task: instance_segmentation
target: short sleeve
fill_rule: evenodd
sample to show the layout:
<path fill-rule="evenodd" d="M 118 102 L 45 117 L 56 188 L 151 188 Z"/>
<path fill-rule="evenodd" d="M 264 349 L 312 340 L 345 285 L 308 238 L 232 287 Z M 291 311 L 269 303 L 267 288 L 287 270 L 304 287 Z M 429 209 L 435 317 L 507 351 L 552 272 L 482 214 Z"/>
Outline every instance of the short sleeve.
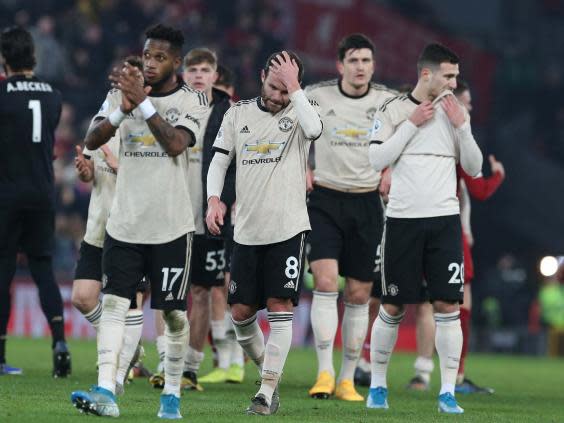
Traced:
<path fill-rule="evenodd" d="M 226 154 L 230 157 L 233 157 L 235 154 L 235 139 L 233 119 L 234 112 L 232 106 L 225 114 L 223 118 L 221 126 L 217 134 L 216 138 L 214 142 L 213 147 L 214 152 Z"/>
<path fill-rule="evenodd" d="M 96 114 L 93 118 L 91 124 L 96 121 L 102 119 L 106 118 L 120 105 L 121 101 L 121 96 L 118 90 L 113 89 L 108 92 L 105 100 Z"/>
<path fill-rule="evenodd" d="M 375 114 L 371 130 L 370 138 L 370 142 L 380 143 L 384 142 L 391 137 L 395 130 L 395 126 L 392 121 L 390 114 L 389 108 L 383 111 L 379 109 Z"/>
<path fill-rule="evenodd" d="M 203 136 L 205 130 L 204 125 L 206 115 L 210 112 L 206 96 L 202 93 L 194 91 L 187 93 L 182 102 L 180 115 L 178 119 L 173 125 L 177 128 L 183 128 L 189 130 L 194 136 L 194 141 Z"/>

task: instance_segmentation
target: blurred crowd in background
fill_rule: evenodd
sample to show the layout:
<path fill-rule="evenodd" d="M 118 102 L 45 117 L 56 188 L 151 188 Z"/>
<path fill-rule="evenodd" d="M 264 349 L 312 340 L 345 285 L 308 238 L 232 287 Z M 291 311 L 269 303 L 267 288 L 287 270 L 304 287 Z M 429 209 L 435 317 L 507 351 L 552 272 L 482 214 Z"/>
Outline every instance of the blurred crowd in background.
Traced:
<path fill-rule="evenodd" d="M 542 255 L 564 253 L 564 103 L 563 99 L 564 47 L 564 0 L 480 0 L 466 4 L 436 0 L 345 0 L 340 6 L 360 9 L 372 3 L 398 17 L 445 34 L 453 40 L 463 40 L 490 57 L 493 71 L 487 83 L 489 95 L 488 115 L 474 123 L 474 132 L 485 154 L 494 153 L 505 165 L 508 177 L 498 193 L 488 203 L 472 205 L 477 275 L 473 290 L 476 297 L 475 324 L 486 327 L 520 327 L 525 337 L 531 334 L 541 314 L 536 307 L 539 278 L 535 265 Z M 65 103 L 57 135 L 55 170 L 58 198 L 56 269 L 62 282 L 72 280 L 78 247 L 84 232 L 91 186 L 79 182 L 73 164 L 74 146 L 81 143 L 90 119 L 100 106 L 109 87 L 107 77 L 112 67 L 128 54 L 140 54 L 146 28 L 157 21 L 183 29 L 186 40 L 185 50 L 206 45 L 217 52 L 220 62 L 234 72 L 236 99 L 258 96 L 260 86 L 259 71 L 270 52 L 302 45 L 297 27 L 309 26 L 301 12 L 312 5 L 330 11 L 335 2 L 327 0 L 25 0 L 0 0 L 0 28 L 17 23 L 31 30 L 35 38 L 38 62 L 36 73 L 62 91 Z M 395 88 L 414 81 L 416 76 L 413 63 L 406 63 L 413 75 L 412 81 L 397 80 L 388 72 L 383 79 L 378 68 L 388 66 L 377 54 L 375 80 Z M 306 63 L 306 83 L 329 77 L 331 72 L 308 66 L 309 55 L 297 48 Z M 528 349 L 526 338 L 511 341 L 501 336 L 496 349 Z M 381 39 L 374 39 L 377 48 L 386 42 Z M 354 29 L 354 21 L 345 27 Z M 464 58 L 462 54 L 462 72 L 464 76 Z"/>

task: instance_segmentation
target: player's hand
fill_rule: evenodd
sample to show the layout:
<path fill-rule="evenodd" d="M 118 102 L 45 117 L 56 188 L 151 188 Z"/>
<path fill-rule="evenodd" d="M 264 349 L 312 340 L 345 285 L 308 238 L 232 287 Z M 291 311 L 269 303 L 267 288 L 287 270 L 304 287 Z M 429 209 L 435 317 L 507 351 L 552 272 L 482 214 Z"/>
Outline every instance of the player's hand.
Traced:
<path fill-rule="evenodd" d="M 283 51 L 283 52 L 275 57 L 280 63 L 279 65 L 274 59 L 268 71 L 285 86 L 289 94 L 301 89 L 298 77 L 299 71 L 299 67 L 286 51 Z"/>
<path fill-rule="evenodd" d="M 447 115 L 451 123 L 455 128 L 459 128 L 463 125 L 465 121 L 465 117 L 464 112 L 462 107 L 453 95 L 447 95 L 441 100 L 441 104 Z"/>
<path fill-rule="evenodd" d="M 117 157 L 113 154 L 107 144 L 103 144 L 100 148 L 104 154 L 105 158 L 104 160 L 110 168 L 116 172 L 117 172 L 118 168 L 118 161 Z"/>
<path fill-rule="evenodd" d="M 306 192 L 309 193 L 313 191 L 314 189 L 313 183 L 314 181 L 314 174 L 312 169 L 308 167 L 306 173 Z"/>
<path fill-rule="evenodd" d="M 432 103 L 427 100 L 417 106 L 409 118 L 409 119 L 414 125 L 418 127 L 424 124 L 434 116 L 434 109 Z"/>
<path fill-rule="evenodd" d="M 490 164 L 492 173 L 500 173 L 503 180 L 505 177 L 505 172 L 504 167 L 502 163 L 496 160 L 495 156 L 491 153 L 488 157 Z"/>
<path fill-rule="evenodd" d="M 80 181 L 87 182 L 91 180 L 93 176 L 93 170 L 91 165 L 88 160 L 84 156 L 81 147 L 77 145 L 75 148 L 76 152 L 75 163 L 75 167 L 77 171 Z"/>
<path fill-rule="evenodd" d="M 121 90 L 122 94 L 122 110 L 124 113 L 128 113 L 144 101 L 151 89 L 151 87 L 143 87 L 143 78 L 140 70 L 126 62 L 121 69 L 114 68 L 114 69 L 109 78 L 112 82 L 112 87 Z"/>
<path fill-rule="evenodd" d="M 388 166 L 388 168 L 384 169 L 381 174 L 381 178 L 379 186 L 379 192 L 385 204 L 386 203 L 388 202 L 388 197 L 391 185 L 391 170 Z"/>
<path fill-rule="evenodd" d="M 206 222 L 208 229 L 212 235 L 221 235 L 221 227 L 225 223 L 223 218 L 226 210 L 225 204 L 223 204 L 223 209 L 221 206 L 221 202 L 219 198 L 213 195 L 208 201 L 208 206 L 206 216 Z"/>

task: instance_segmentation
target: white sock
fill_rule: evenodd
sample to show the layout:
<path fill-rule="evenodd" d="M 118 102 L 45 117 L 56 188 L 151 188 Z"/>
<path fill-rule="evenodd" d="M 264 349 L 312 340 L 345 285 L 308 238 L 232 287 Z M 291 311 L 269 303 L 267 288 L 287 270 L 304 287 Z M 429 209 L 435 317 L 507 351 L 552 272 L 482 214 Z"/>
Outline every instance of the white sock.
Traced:
<path fill-rule="evenodd" d="M 428 357 L 418 356 L 414 363 L 415 375 L 421 377 L 428 385 L 430 382 L 431 374 L 434 369 L 434 364 L 433 359 Z"/>
<path fill-rule="evenodd" d="M 387 389 L 387 372 L 389 361 L 397 339 L 399 325 L 405 313 L 394 316 L 389 315 L 381 306 L 379 313 L 373 325 L 371 335 L 371 388 L 383 387 Z"/>
<path fill-rule="evenodd" d="M 135 354 L 141 338 L 143 326 L 143 310 L 130 309 L 127 313 L 126 317 L 123 344 L 119 357 L 116 378 L 117 383 L 124 384 L 132 359 Z"/>
<path fill-rule="evenodd" d="M 239 344 L 237 340 L 233 323 L 231 319 L 231 315 L 230 311 L 226 311 L 225 315 L 226 335 L 226 340 L 228 344 L 230 353 L 230 364 L 239 366 L 244 368 L 244 353 L 242 348 Z"/>
<path fill-rule="evenodd" d="M 457 311 L 450 313 L 434 313 L 434 317 L 436 324 L 435 346 L 438 353 L 441 373 L 441 387 L 440 394 L 449 392 L 454 396 L 454 392 L 462 348 L 463 340 L 463 336 L 460 321 L 460 313 Z"/>
<path fill-rule="evenodd" d="M 270 406 L 273 392 L 278 384 L 287 357 L 290 349 L 292 338 L 292 326 L 293 312 L 268 312 L 268 318 L 271 330 L 265 349 L 261 386 L 257 394 L 262 393 L 265 397 Z"/>
<path fill-rule="evenodd" d="M 334 376 L 335 372 L 333 364 L 333 347 L 338 325 L 338 315 L 337 304 L 338 292 L 327 292 L 313 291 L 313 298 L 311 308 L 311 321 L 314 337 L 314 341 L 318 362 L 318 376 L 321 371 L 327 371 Z"/>
<path fill-rule="evenodd" d="M 177 310 L 163 312 L 165 323 L 166 353 L 165 356 L 165 385 L 162 393 L 165 395 L 172 394 L 180 398 L 181 379 L 183 368 L 185 352 L 188 345 L 189 333 L 189 323 L 185 311 Z"/>
<path fill-rule="evenodd" d="M 257 317 L 256 314 L 247 320 L 239 321 L 233 320 L 237 340 L 247 355 L 257 366 L 260 372 L 262 372 L 265 350 L 264 335 L 257 321 Z"/>
<path fill-rule="evenodd" d="M 199 370 L 201 363 L 204 358 L 204 352 L 198 351 L 193 348 L 189 345 L 188 345 L 186 353 L 184 360 L 184 371 L 191 371 L 197 374 Z"/>
<path fill-rule="evenodd" d="M 166 337 L 162 335 L 156 337 L 156 346 L 159 357 L 159 362 L 164 364 L 166 352 Z"/>
<path fill-rule="evenodd" d="M 125 298 L 110 294 L 103 295 L 102 306 L 102 310 L 97 338 L 98 364 L 98 386 L 115 393 L 115 388 L 118 356 L 122 347 L 125 328 L 126 315 L 130 306 L 130 300 Z"/>
<path fill-rule="evenodd" d="M 346 379 L 353 380 L 356 366 L 359 359 L 366 336 L 369 318 L 368 311 L 368 303 L 359 305 L 345 303 L 345 309 L 342 324 L 342 334 L 343 346 L 341 370 L 338 379 L 339 382 Z"/>
<path fill-rule="evenodd" d="M 230 352 L 226 337 L 226 331 L 225 318 L 220 320 L 212 320 L 210 324 L 212 337 L 215 346 L 217 351 L 218 368 L 223 369 L 227 369 L 229 366 Z"/>
<path fill-rule="evenodd" d="M 95 307 L 89 312 L 84 314 L 84 316 L 92 325 L 97 332 L 99 325 L 99 323 L 102 311 L 102 303 L 100 300 Z"/>

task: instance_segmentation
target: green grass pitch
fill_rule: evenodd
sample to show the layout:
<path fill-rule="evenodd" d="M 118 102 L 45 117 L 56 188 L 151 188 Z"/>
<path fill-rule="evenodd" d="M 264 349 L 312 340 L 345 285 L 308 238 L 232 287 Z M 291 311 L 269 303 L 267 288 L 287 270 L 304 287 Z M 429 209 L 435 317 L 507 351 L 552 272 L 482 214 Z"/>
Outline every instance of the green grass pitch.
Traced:
<path fill-rule="evenodd" d="M 468 375 L 478 383 L 494 387 L 497 392 L 491 396 L 457 396 L 466 413 L 461 416 L 449 416 L 439 415 L 436 408 L 436 399 L 439 382 L 438 368 L 434 371 L 431 391 L 424 393 L 407 392 L 403 387 L 412 375 L 413 355 L 397 353 L 392 357 L 389 373 L 389 410 L 367 410 L 364 403 L 347 403 L 335 400 L 316 400 L 308 398 L 307 391 L 313 382 L 316 371 L 314 352 L 310 349 L 295 349 L 290 352 L 281 386 L 281 408 L 276 416 L 268 417 L 268 421 L 301 422 L 428 422 L 457 421 L 486 423 L 493 422 L 564 422 L 564 360 L 556 359 L 501 356 L 471 355 L 467 365 Z M 95 345 L 92 341 L 70 341 L 73 357 L 73 374 L 67 379 L 54 380 L 50 377 L 51 360 L 49 340 L 8 339 L 8 355 L 10 363 L 24 368 L 24 376 L 0 376 L 0 422 L 90 422 L 99 418 L 81 415 L 72 406 L 69 399 L 72 390 L 87 389 L 96 382 Z M 261 417 L 245 416 L 244 411 L 257 388 L 254 384 L 258 374 L 252 363 L 248 363 L 246 382 L 241 385 L 207 385 L 202 393 L 191 391 L 182 396 L 181 410 L 185 421 L 202 422 L 238 422 Z M 151 387 L 146 380 L 137 379 L 126 387 L 126 394 L 119 399 L 121 421 L 138 422 L 155 421 L 160 393 Z M 152 369 L 156 363 L 156 352 L 152 343 L 144 342 L 147 353 L 145 363 Z M 200 374 L 204 374 L 210 370 L 211 365 L 208 353 Z M 341 356 L 339 351 L 335 359 L 337 367 Z M 368 389 L 360 388 L 361 394 L 366 395 Z"/>

